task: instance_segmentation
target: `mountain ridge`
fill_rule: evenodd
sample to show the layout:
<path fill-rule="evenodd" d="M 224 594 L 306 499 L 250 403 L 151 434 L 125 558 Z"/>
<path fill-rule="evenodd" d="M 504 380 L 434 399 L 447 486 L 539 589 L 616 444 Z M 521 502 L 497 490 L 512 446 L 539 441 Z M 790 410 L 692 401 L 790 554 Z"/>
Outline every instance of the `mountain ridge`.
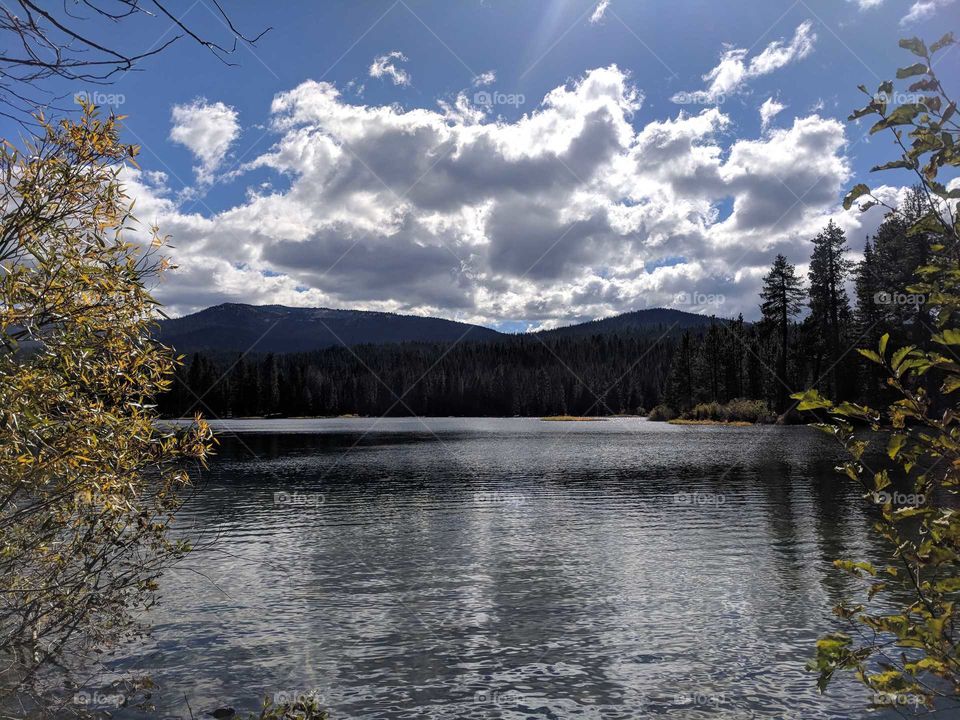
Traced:
<path fill-rule="evenodd" d="M 282 353 L 305 352 L 338 345 L 387 344 L 407 342 L 491 341 L 515 336 L 483 326 L 433 317 L 375 311 L 292 307 L 280 305 L 252 305 L 241 303 L 222 303 L 182 317 L 160 320 L 156 338 L 181 353 L 210 352 L 265 352 Z M 720 319 L 667 308 L 649 308 L 591 321 L 540 331 L 534 334 L 551 337 L 645 331 L 661 325 L 667 332 L 712 324 Z"/>

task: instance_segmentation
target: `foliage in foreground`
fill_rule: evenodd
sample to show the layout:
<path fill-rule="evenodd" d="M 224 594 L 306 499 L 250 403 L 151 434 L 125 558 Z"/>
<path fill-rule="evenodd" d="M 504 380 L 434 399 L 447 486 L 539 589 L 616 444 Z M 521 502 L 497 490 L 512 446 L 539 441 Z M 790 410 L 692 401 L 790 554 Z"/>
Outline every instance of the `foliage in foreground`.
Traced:
<path fill-rule="evenodd" d="M 60 661 L 66 652 L 97 651 L 136 629 L 134 614 L 151 604 L 159 573 L 188 548 L 170 537 L 167 530 L 179 505 L 178 492 L 188 484 L 185 462 L 202 462 L 210 449 L 210 430 L 201 420 L 186 432 L 162 432 L 154 427 L 153 396 L 168 390 L 176 361 L 169 350 L 151 342 L 150 328 L 156 305 L 146 286 L 166 265 L 154 255 L 164 242 L 153 228 L 143 248 L 124 239 L 124 232 L 132 225 L 131 204 L 120 182 L 121 170 L 138 149 L 118 142 L 118 118 L 100 119 L 91 105 L 78 120 L 53 124 L 40 117 L 40 132 L 19 150 L 7 142 L 0 151 L 0 475 L 0 652 L 5 666 L 3 692 L 43 690 L 32 682 L 39 667 Z"/>
<path fill-rule="evenodd" d="M 866 582 L 866 604 L 840 604 L 834 612 L 848 623 L 849 632 L 836 632 L 819 640 L 813 668 L 820 672 L 819 687 L 824 690 L 837 670 L 851 670 L 874 694 L 874 704 L 923 704 L 933 708 L 937 697 L 960 695 L 960 660 L 958 654 L 957 602 L 960 597 L 960 520 L 956 502 L 960 467 L 960 410 L 953 394 L 960 386 L 960 332 L 957 315 L 960 304 L 960 239 L 955 200 L 960 197 L 960 190 L 949 190 L 937 180 L 941 168 L 960 166 L 960 156 L 956 106 L 933 71 L 935 54 L 956 43 L 951 33 L 928 48 L 919 38 L 900 41 L 919 61 L 897 71 L 897 79 L 915 78 L 907 91 L 918 97 L 918 102 L 896 105 L 893 82 L 884 82 L 866 107 L 852 114 L 851 119 L 879 115 L 870 132 L 891 130 L 902 157 L 874 169 L 904 168 L 916 172 L 927 200 L 926 211 L 912 221 L 907 234 L 933 236 L 928 263 L 919 268 L 912 291 L 925 296 L 932 324 L 926 326 L 930 348 L 907 345 L 893 349 L 884 333 L 876 347 L 859 351 L 882 372 L 895 399 L 884 409 L 826 399 L 813 390 L 796 395 L 802 410 L 827 411 L 833 420 L 817 426 L 840 439 L 852 458 L 840 468 L 849 478 L 862 486 L 877 515 L 875 528 L 891 547 L 891 562 L 885 568 L 851 560 L 837 560 L 835 566 Z M 846 196 L 846 208 L 860 201 L 862 210 L 884 202 L 861 183 Z M 868 448 L 882 441 L 890 467 L 871 467 L 866 460 Z M 865 437 L 854 432 L 854 424 L 867 424 L 876 435 Z"/>
<path fill-rule="evenodd" d="M 265 698 L 260 711 L 245 715 L 241 715 L 231 708 L 220 708 L 206 714 L 218 720 L 329 720 L 330 716 L 321 706 L 319 700 L 315 697 L 308 695 L 286 702 L 276 702 L 269 698 Z"/>
<path fill-rule="evenodd" d="M 248 720 L 329 720 L 329 714 L 322 709 L 317 699 L 308 697 L 299 699 L 290 703 L 273 704 L 270 700 L 266 700 L 262 709 L 259 714 L 249 716 Z"/>

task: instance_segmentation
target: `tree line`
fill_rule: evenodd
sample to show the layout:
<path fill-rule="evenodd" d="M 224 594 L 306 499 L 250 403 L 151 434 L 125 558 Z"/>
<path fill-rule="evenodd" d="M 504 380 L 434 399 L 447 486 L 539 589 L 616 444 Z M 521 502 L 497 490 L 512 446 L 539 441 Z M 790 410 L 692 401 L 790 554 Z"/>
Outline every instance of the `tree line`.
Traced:
<path fill-rule="evenodd" d="M 511 336 L 502 340 L 449 343 L 407 343 L 328 348 L 306 353 L 253 356 L 194 354 L 179 371 L 170 392 L 159 398 L 159 409 L 165 416 L 187 416 L 198 410 L 217 417 L 264 415 L 299 416 L 357 414 L 364 415 L 501 416 L 642 414 L 660 399 L 677 335 L 659 340 L 670 327 L 656 325 L 644 330 L 615 335 L 597 334 L 586 337 L 550 336 Z"/>
<path fill-rule="evenodd" d="M 717 322 L 699 337 L 688 333 L 681 336 L 671 362 L 663 397 L 666 415 L 684 413 L 701 403 L 725 403 L 739 397 L 760 400 L 780 414 L 794 407 L 789 395 L 801 389 L 817 389 L 838 400 L 879 402 L 886 398 L 886 385 L 876 367 L 857 352 L 856 347 L 875 347 L 884 332 L 900 344 L 922 346 L 931 322 L 926 297 L 911 291 L 917 269 L 927 262 L 932 244 L 925 233 L 907 232 L 930 209 L 922 189 L 913 188 L 866 242 L 862 261 L 852 262 L 845 232 L 832 221 L 812 239 L 812 250 L 806 282 L 783 254 L 777 255 L 763 281 L 760 297 L 760 322 L 746 325 L 741 319 Z M 846 288 L 853 287 L 852 301 Z"/>
<path fill-rule="evenodd" d="M 926 211 L 926 200 L 919 188 L 908 192 L 898 213 L 891 213 L 866 244 L 861 262 L 853 263 L 844 231 L 831 221 L 814 239 L 806 283 L 783 254 L 776 257 L 764 279 L 760 297 L 760 322 L 707 318 L 702 327 L 681 331 L 657 324 L 643 330 L 585 336 L 539 335 L 460 343 L 408 343 L 329 348 L 306 353 L 250 355 L 196 353 L 179 369 L 171 390 L 158 400 L 163 415 L 182 417 L 198 410 L 220 417 L 254 416 L 411 415 L 513 416 L 642 414 L 657 405 L 670 418 L 705 403 L 727 403 L 739 398 L 761 401 L 771 410 L 781 414 L 791 409 L 790 393 L 813 387 L 841 400 L 880 401 L 885 395 L 883 379 L 853 348 L 874 345 L 884 331 L 903 344 L 920 344 L 929 320 L 925 298 L 909 291 L 913 276 L 929 255 L 929 239 L 906 233 L 911 224 Z"/>

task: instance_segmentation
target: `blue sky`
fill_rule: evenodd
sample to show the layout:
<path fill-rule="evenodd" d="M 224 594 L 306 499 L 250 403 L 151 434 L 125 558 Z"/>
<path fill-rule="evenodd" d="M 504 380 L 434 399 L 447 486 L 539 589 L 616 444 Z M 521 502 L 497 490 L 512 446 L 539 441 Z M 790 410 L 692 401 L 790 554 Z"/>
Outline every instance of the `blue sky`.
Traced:
<path fill-rule="evenodd" d="M 844 119 L 862 103 L 858 83 L 873 88 L 911 59 L 896 43 L 908 34 L 935 40 L 960 17 L 960 4 L 945 0 L 735 0 L 557 0 L 553 2 L 347 0 L 339 2 L 246 3 L 230 12 L 234 24 L 250 35 L 272 27 L 253 49 L 240 44 L 229 66 L 184 39 L 107 86 L 63 86 L 64 94 L 84 92 L 127 115 L 128 140 L 142 144 L 141 171 L 129 177 L 142 217 L 171 233 L 178 269 L 157 290 L 176 314 L 223 301 L 331 306 L 443 315 L 502 327 L 549 326 L 654 305 L 755 318 L 758 281 L 775 253 L 784 252 L 804 270 L 811 234 L 832 217 L 844 226 L 856 251 L 881 218 L 842 212 L 838 204 L 844 189 L 892 154 L 890 141 Z M 229 37 L 207 0 L 184 4 L 183 20 L 200 34 L 217 40 Z M 174 33 L 161 19 L 141 20 L 131 27 L 122 43 L 137 50 L 165 41 Z M 953 47 L 937 68 L 955 86 L 960 53 Z M 874 180 L 894 198 L 909 177 L 890 173 Z M 689 306 L 690 298 L 710 297 L 713 306 Z"/>

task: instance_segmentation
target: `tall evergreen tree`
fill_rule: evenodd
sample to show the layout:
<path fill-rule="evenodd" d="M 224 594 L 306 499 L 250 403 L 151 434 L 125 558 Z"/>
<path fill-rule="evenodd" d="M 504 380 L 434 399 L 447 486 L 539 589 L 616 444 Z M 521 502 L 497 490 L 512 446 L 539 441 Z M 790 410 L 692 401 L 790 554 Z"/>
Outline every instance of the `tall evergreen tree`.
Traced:
<path fill-rule="evenodd" d="M 674 354 L 667 379 L 664 399 L 667 405 L 677 411 L 683 412 L 693 405 L 693 372 L 694 352 L 690 332 L 685 331 Z"/>
<path fill-rule="evenodd" d="M 883 332 L 889 330 L 882 323 L 884 316 L 883 300 L 885 296 L 880 279 L 874 247 L 868 238 L 865 244 L 862 262 L 858 264 L 855 272 L 854 283 L 856 306 L 853 325 L 860 344 L 866 347 L 876 347 Z M 879 398 L 883 383 L 883 377 L 881 369 L 858 354 L 858 358 L 863 398 L 869 402 L 874 402 Z"/>
<path fill-rule="evenodd" d="M 826 228 L 814 238 L 809 273 L 809 300 L 810 314 L 808 321 L 813 329 L 817 345 L 817 356 L 828 368 L 827 377 L 830 395 L 835 398 L 846 399 L 852 395 L 853 385 L 849 374 L 840 367 L 839 359 L 844 349 L 844 341 L 848 339 L 851 317 L 850 304 L 844 284 L 855 264 L 844 255 L 849 251 L 843 230 L 830 219 Z M 817 368 L 813 383 L 819 379 L 819 368 Z M 853 367 L 852 363 L 846 367 Z"/>
<path fill-rule="evenodd" d="M 761 309 L 763 320 L 767 325 L 775 330 L 779 339 L 778 370 L 779 382 L 777 382 L 776 405 L 778 411 L 785 411 L 787 403 L 787 388 L 790 384 L 787 368 L 790 320 L 800 311 L 804 293 L 794 265 L 788 262 L 785 256 L 778 254 L 769 272 L 765 277 L 761 294 L 762 302 Z"/>

